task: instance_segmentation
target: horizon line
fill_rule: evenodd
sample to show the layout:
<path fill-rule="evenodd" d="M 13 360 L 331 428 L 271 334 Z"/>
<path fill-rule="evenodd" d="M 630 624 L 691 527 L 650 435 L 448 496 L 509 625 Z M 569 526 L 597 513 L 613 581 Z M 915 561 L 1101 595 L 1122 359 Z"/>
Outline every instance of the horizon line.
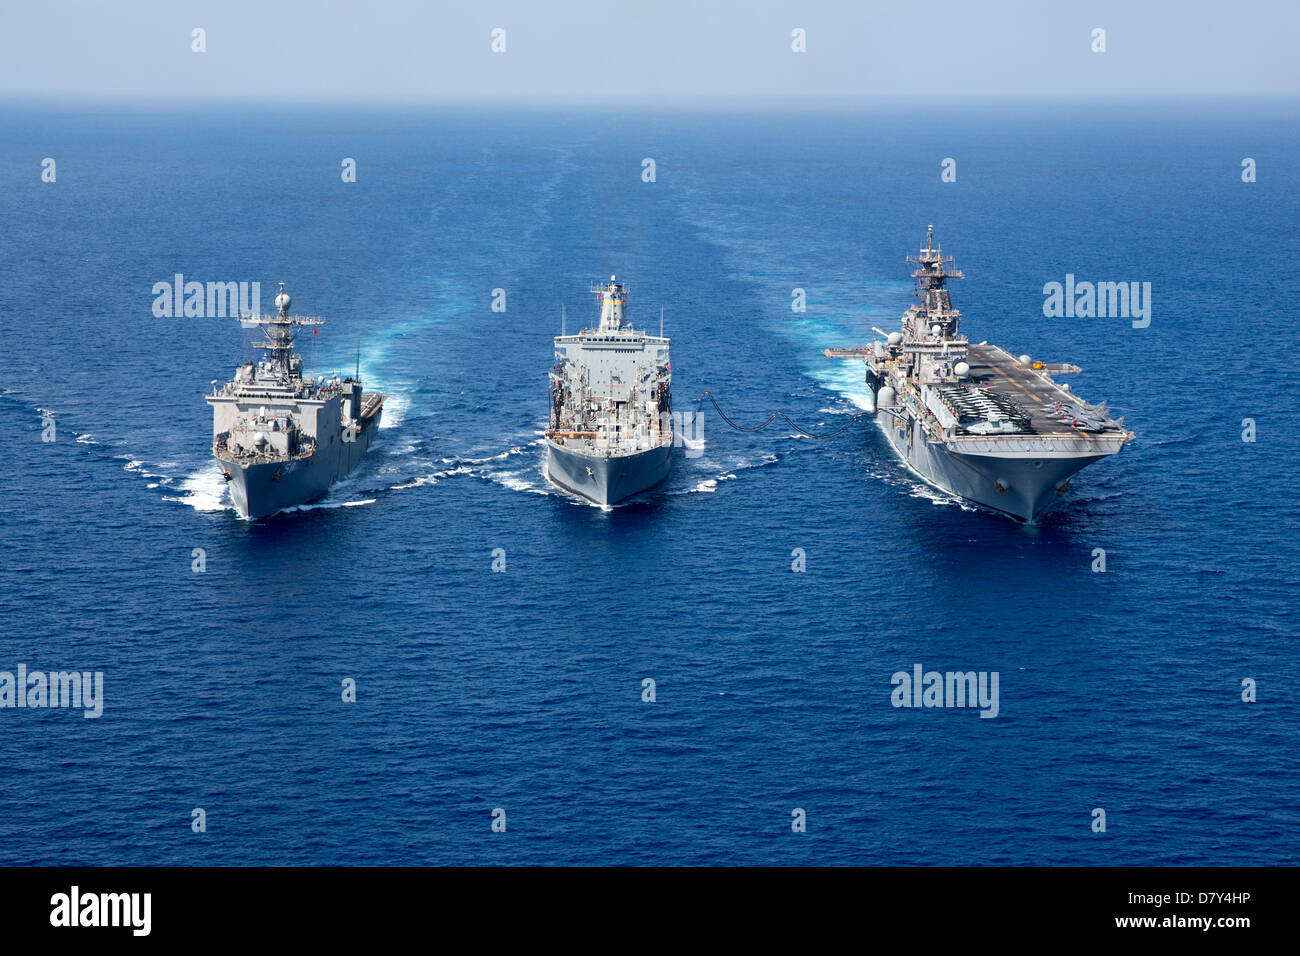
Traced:
<path fill-rule="evenodd" d="M 942 104 L 952 108 L 997 106 L 1096 105 L 1254 104 L 1264 106 L 1300 101 L 1300 91 L 1263 93 L 1209 92 L 1097 93 L 933 94 L 884 95 L 876 94 L 678 94 L 629 98 L 605 94 L 509 95 L 402 97 L 265 96 L 239 95 L 202 97 L 131 93 L 0 90 L 0 105 L 63 106 L 80 105 L 138 107 L 218 107 L 455 108 L 505 107 L 510 108 L 567 107 L 640 109 L 734 107 L 754 109 L 773 108 L 819 110 L 861 106 L 907 108 Z"/>

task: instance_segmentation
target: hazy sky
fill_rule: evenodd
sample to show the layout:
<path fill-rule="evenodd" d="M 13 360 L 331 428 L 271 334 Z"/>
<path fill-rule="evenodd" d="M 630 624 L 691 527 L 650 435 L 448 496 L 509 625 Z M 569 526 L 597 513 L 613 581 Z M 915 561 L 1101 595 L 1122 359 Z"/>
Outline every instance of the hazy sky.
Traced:
<path fill-rule="evenodd" d="M 244 100 L 403 101 L 582 99 L 651 103 L 702 97 L 786 98 L 940 96 L 951 97 L 1173 95 L 1292 95 L 1300 93 L 1300 0 L 1102 0 L 1098 2 L 999 0 L 740 2 L 733 0 L 526 0 L 515 2 L 236 0 L 124 0 L 117 2 L 62 0 L 3 0 L 0 10 L 0 95 Z M 1092 53 L 1091 31 L 1105 28 L 1107 53 Z M 191 30 L 206 30 L 206 53 L 191 52 Z M 805 29 L 807 53 L 792 53 L 792 29 Z M 492 29 L 505 29 L 506 53 L 491 52 Z"/>

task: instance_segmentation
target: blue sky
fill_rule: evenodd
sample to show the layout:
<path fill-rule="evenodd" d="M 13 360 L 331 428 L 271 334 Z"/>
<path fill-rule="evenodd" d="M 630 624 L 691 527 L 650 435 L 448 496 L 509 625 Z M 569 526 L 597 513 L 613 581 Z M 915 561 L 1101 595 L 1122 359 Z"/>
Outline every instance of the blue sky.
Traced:
<path fill-rule="evenodd" d="M 827 0 L 801 3 L 721 0 L 584 0 L 452 3 L 381 0 L 365 3 L 294 0 L 140 0 L 111 3 L 76 0 L 6 1 L 0 11 L 0 96 L 195 100 L 448 102 L 550 100 L 664 103 L 695 99 L 946 98 L 1169 96 L 1288 96 L 1300 93 L 1300 0 L 1065 2 L 1019 0 L 898 2 Z M 1091 52 L 1091 31 L 1106 29 L 1107 53 Z M 807 53 L 791 52 L 791 30 L 806 30 Z M 191 52 L 191 30 L 205 29 L 207 52 Z M 491 52 L 491 30 L 506 30 L 506 53 Z"/>

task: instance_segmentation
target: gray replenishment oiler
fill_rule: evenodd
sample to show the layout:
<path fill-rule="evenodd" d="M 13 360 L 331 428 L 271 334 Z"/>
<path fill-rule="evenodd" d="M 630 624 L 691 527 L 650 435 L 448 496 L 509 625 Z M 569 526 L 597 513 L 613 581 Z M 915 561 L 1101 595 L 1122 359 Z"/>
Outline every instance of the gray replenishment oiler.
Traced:
<path fill-rule="evenodd" d="M 1109 414 L 1104 404 L 1091 406 L 1052 379 L 1053 374 L 1079 373 L 1078 366 L 1037 362 L 983 342 L 971 345 L 959 331 L 960 313 L 952 308 L 946 280 L 965 277 L 935 245 L 931 225 L 925 249 L 906 260 L 914 265 L 918 300 L 903 316 L 901 333 L 872 329 L 886 339 L 860 349 L 825 349 L 826 357 L 861 359 L 866 363 L 866 382 L 872 394 L 877 423 L 908 467 L 938 489 L 1029 523 L 1036 523 L 1069 487 L 1068 478 L 1086 466 L 1119 451 L 1134 436 Z"/>
<path fill-rule="evenodd" d="M 551 416 L 547 433 L 547 476 L 553 483 L 606 507 L 646 490 L 665 479 L 670 472 L 673 432 L 670 417 L 671 370 L 668 338 L 651 336 L 624 323 L 627 288 L 611 275 L 609 282 L 590 289 L 599 296 L 601 311 L 599 327 L 555 338 L 555 364 L 550 373 Z"/>
<path fill-rule="evenodd" d="M 229 486 L 232 500 L 240 516 L 254 520 L 323 496 L 331 485 L 351 472 L 362 459 L 378 429 L 385 395 L 363 392 L 358 378 L 304 378 L 302 357 L 292 351 L 299 328 L 325 324 L 322 318 L 289 316 L 290 299 L 281 283 L 275 302 L 277 315 L 240 316 L 243 328 L 261 327 L 267 340 L 254 344 L 267 353 L 257 362 L 240 365 L 233 380 L 205 397 L 214 409 L 213 453 Z"/>

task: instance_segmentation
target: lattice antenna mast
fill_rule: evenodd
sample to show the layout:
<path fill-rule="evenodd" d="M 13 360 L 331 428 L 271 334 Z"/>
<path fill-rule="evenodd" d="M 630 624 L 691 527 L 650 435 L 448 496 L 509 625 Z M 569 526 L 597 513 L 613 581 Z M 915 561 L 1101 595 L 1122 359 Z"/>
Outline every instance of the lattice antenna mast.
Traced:
<path fill-rule="evenodd" d="M 266 351 L 269 364 L 276 373 L 285 378 L 294 377 L 302 362 L 295 362 L 293 352 L 294 342 L 300 328 L 307 326 L 319 326 L 326 323 L 322 317 L 296 316 L 289 315 L 290 297 L 284 290 L 284 283 L 280 282 L 275 302 L 277 313 L 273 315 L 244 316 L 240 318 L 241 325 L 246 328 L 261 327 L 267 341 L 254 343 L 254 347 Z"/>
<path fill-rule="evenodd" d="M 935 244 L 932 224 L 927 232 L 927 246 L 920 249 L 917 257 L 908 256 L 907 261 L 917 266 L 912 274 L 919 282 L 915 294 L 921 303 L 913 308 L 918 333 L 929 336 L 934 326 L 938 326 L 940 338 L 954 338 L 958 336 L 961 313 L 952 308 L 949 292 L 945 287 L 946 280 L 964 278 L 963 271 L 951 268 L 953 257 L 942 255 L 941 248 Z"/>

